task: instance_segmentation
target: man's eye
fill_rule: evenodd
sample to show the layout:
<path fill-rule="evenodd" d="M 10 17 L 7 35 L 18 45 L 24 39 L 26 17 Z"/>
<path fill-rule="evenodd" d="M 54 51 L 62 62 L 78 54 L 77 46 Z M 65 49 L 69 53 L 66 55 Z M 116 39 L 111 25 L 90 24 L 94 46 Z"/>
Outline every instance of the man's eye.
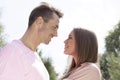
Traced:
<path fill-rule="evenodd" d="M 53 30 L 57 30 L 57 27 L 54 27 Z"/>

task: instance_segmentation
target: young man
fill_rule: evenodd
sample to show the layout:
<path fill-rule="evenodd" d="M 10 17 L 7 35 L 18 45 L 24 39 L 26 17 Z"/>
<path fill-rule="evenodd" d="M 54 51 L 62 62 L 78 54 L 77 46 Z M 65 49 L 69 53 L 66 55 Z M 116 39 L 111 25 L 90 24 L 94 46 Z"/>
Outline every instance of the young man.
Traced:
<path fill-rule="evenodd" d="M 48 44 L 54 36 L 57 36 L 57 30 L 59 26 L 59 20 L 62 16 L 62 13 L 56 9 L 50 6 L 46 3 L 42 3 L 42 4 L 34 9 L 33 10 L 30 15 L 29 19 L 28 28 L 22 38 L 18 40 L 14 40 L 9 44 L 8 44 L 0 50 L 0 80 L 49 80 L 49 75 L 44 65 L 39 57 L 37 53 L 35 53 L 37 46 L 41 43 L 43 43 Z"/>

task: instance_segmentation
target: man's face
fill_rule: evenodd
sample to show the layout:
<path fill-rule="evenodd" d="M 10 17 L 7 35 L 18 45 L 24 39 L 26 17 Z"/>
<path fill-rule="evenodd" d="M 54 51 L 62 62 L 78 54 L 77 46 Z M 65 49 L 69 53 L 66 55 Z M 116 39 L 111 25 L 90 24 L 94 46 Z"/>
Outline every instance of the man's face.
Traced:
<path fill-rule="evenodd" d="M 59 17 L 55 14 L 54 13 L 54 18 L 50 20 L 46 23 L 44 21 L 43 27 L 42 25 L 43 28 L 42 33 L 43 31 L 42 35 L 43 35 L 42 39 L 42 43 L 48 44 L 51 40 L 53 37 L 57 36 L 57 32 L 59 23 Z"/>

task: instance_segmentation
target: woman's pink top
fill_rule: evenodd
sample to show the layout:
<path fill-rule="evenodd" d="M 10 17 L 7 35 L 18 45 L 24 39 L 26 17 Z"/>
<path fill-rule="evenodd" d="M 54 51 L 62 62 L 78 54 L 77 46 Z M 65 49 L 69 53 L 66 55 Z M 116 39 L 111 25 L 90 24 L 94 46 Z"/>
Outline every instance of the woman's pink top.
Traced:
<path fill-rule="evenodd" d="M 92 63 L 83 63 L 80 67 L 72 71 L 68 78 L 62 80 L 101 80 L 101 74 L 100 70 L 96 64 Z"/>

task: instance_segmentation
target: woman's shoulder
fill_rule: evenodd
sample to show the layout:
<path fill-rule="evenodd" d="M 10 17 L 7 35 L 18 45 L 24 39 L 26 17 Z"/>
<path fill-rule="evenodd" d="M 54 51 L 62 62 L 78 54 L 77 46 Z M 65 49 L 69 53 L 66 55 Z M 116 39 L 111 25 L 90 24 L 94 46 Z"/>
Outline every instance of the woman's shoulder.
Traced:
<path fill-rule="evenodd" d="M 100 70 L 97 64 L 96 66 L 96 63 L 93 63 L 87 62 L 82 64 L 80 64 L 82 65 L 75 70 L 77 71 L 81 70 L 82 71 L 86 71 L 91 72 L 89 71 L 94 72 L 99 72 Z"/>
<path fill-rule="evenodd" d="M 75 70 L 73 74 L 70 75 L 76 79 L 80 79 L 83 78 L 85 80 L 92 80 L 97 79 L 95 80 L 100 80 L 101 76 L 101 74 L 99 68 L 100 67 L 96 67 L 98 66 L 94 63 L 83 63 L 82 65 Z"/>
<path fill-rule="evenodd" d="M 95 77 L 96 78 L 100 78 L 101 77 L 101 73 L 100 69 L 96 63 L 85 63 L 83 64 L 84 68 L 83 66 L 83 72 L 87 73 L 86 74 L 86 75 Z"/>
<path fill-rule="evenodd" d="M 97 71 L 98 72 L 100 70 L 97 64 L 95 63 L 85 63 L 88 64 L 84 67 L 87 69 L 89 69 L 87 70 L 94 72 L 92 71 Z"/>

